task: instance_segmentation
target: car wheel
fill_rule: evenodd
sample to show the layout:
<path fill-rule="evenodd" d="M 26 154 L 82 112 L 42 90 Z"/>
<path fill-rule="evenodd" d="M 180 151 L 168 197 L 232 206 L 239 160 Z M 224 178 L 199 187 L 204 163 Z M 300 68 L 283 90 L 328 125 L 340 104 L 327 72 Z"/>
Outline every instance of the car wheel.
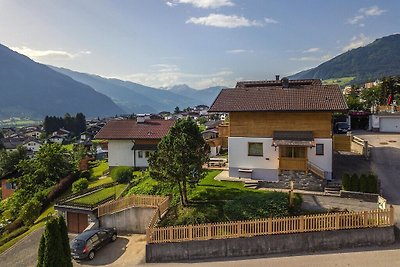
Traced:
<path fill-rule="evenodd" d="M 93 250 L 89 252 L 88 256 L 89 260 L 93 260 L 95 256 L 95 252 Z"/>
<path fill-rule="evenodd" d="M 111 239 L 113 242 L 116 241 L 117 237 L 117 235 L 115 234 L 113 234 Z"/>

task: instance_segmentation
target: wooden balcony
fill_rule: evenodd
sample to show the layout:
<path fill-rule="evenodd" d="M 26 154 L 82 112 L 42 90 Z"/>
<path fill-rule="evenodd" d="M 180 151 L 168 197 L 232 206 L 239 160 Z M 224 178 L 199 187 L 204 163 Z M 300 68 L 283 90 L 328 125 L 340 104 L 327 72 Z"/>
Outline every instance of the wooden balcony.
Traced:
<path fill-rule="evenodd" d="M 308 170 L 308 159 L 306 158 L 296 158 L 280 157 L 279 160 L 279 169 L 280 171 L 289 170 L 303 171 L 307 172 Z"/>

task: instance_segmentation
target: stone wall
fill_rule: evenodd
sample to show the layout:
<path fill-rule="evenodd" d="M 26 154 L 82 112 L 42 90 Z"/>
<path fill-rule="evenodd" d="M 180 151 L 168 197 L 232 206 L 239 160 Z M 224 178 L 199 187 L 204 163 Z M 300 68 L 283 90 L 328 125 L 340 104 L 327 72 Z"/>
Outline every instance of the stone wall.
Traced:
<path fill-rule="evenodd" d="M 340 249 L 348 247 L 353 247 L 373 245 L 383 245 L 395 242 L 394 227 L 384 227 L 380 228 L 372 228 L 330 231 L 290 234 L 272 235 L 242 238 L 196 241 L 179 242 L 173 243 L 146 244 L 146 262 L 173 262 L 185 260 L 195 260 L 211 258 L 254 256 L 281 253 L 312 252 L 320 250 L 325 250 Z"/>

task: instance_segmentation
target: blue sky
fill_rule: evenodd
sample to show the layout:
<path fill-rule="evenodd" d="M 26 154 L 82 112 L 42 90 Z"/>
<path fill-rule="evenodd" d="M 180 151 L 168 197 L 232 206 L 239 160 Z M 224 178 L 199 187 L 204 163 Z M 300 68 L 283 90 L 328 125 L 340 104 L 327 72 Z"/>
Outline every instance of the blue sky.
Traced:
<path fill-rule="evenodd" d="M 377 38 L 400 32 L 400 1 L 337 0 L 333 1 L 307 0 L 299 1 L 237 0 L 48 0 L 0 0 L 0 43 L 28 56 L 39 62 L 109 77 L 115 77 L 155 87 L 169 86 L 184 83 L 196 88 L 203 88 L 215 85 L 233 86 L 238 79 L 274 79 L 274 74 L 288 75 L 317 65 L 347 50 L 368 44 Z"/>

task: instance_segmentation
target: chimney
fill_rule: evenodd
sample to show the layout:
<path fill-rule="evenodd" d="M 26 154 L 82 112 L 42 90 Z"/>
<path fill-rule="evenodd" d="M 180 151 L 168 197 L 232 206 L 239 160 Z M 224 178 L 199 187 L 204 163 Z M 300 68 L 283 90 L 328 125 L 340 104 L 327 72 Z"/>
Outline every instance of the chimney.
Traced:
<path fill-rule="evenodd" d="M 282 78 L 281 82 L 282 84 L 282 88 L 289 88 L 289 79 L 287 77 L 283 77 L 285 78 Z"/>
<path fill-rule="evenodd" d="M 276 81 L 279 81 L 280 79 L 280 75 L 275 75 L 276 77 Z"/>

